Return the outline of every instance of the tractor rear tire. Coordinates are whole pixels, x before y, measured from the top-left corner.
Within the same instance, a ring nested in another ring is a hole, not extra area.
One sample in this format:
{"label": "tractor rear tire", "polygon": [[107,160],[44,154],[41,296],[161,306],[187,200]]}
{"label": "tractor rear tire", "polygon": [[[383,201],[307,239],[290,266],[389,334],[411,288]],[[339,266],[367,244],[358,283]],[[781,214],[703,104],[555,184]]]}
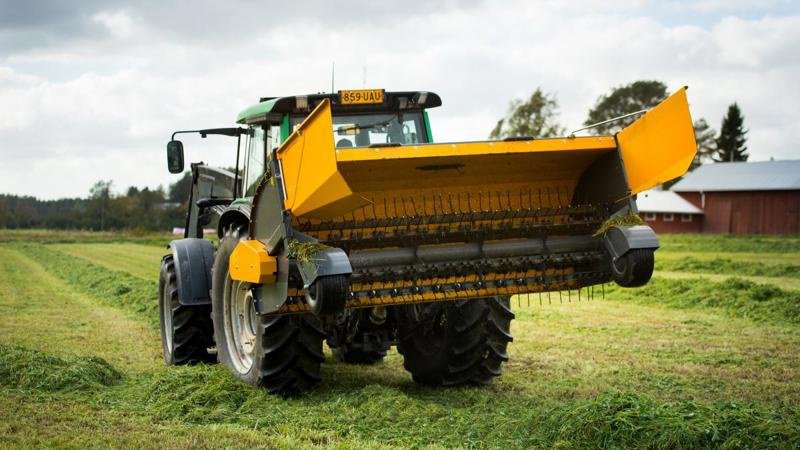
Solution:
{"label": "tractor rear tire", "polygon": [[287,397],[297,395],[310,389],[320,381],[320,366],[324,359],[322,344],[325,334],[318,319],[311,314],[274,316],[258,315],[255,311],[254,298],[251,284],[234,280],[229,275],[229,258],[238,242],[246,237],[245,227],[232,227],[226,231],[220,242],[212,273],[212,317],[219,361],[229,368],[234,375],[243,382],[263,388],[269,393]]}
{"label": "tractor rear tire", "polygon": [[500,375],[502,363],[508,360],[507,345],[513,340],[510,330],[510,323],[514,317],[508,297],[460,300],[449,302],[410,305],[404,308],[405,316],[401,322],[398,350],[404,357],[404,366],[411,374],[415,382],[431,386],[484,385],[490,384],[494,378]]}
{"label": "tractor rear tire", "polygon": [[216,362],[216,357],[207,351],[214,346],[213,335],[213,327],[210,316],[211,308],[207,305],[181,305],[178,298],[177,279],[174,262],[172,255],[168,255],[163,259],[160,273],[159,286],[159,306],[163,356],[166,364],[171,365],[181,365]]}

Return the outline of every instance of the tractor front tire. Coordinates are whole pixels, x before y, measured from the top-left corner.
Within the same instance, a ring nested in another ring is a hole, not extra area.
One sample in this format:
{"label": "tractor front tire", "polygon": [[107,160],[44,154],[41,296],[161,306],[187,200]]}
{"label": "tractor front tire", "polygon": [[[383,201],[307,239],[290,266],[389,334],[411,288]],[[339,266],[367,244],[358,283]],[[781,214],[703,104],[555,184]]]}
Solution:
{"label": "tractor front tire", "polygon": [[232,280],[229,271],[229,259],[235,247],[241,239],[246,238],[245,227],[231,227],[223,236],[215,259],[212,278],[212,317],[219,361],[229,368],[234,375],[243,382],[263,388],[270,393],[286,397],[299,394],[310,389],[320,381],[320,366],[324,359],[322,348],[324,333],[318,320],[311,314],[275,316],[258,315],[255,311],[253,284]]}
{"label": "tractor front tire", "polygon": [[405,307],[405,316],[401,322],[398,350],[404,357],[404,366],[411,374],[415,382],[431,386],[486,385],[501,374],[501,364],[508,360],[507,346],[513,339],[509,329],[513,317],[508,296],[495,298],[459,300],[454,302],[446,302],[411,305]]}
{"label": "tractor front tire", "polygon": [[207,305],[199,305],[193,306],[180,304],[178,295],[177,280],[173,256],[169,255],[163,258],[159,280],[159,306],[163,356],[166,364],[171,365],[183,365],[199,363],[211,363],[216,361],[216,357],[207,351],[214,346],[213,337],[213,327],[210,316],[211,308]]}

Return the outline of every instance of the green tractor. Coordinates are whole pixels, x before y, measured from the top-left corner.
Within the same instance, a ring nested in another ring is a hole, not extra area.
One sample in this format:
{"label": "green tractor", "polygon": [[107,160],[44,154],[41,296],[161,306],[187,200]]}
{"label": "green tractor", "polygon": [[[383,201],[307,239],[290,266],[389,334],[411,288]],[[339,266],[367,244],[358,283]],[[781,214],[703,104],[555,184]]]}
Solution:
{"label": "green tractor", "polygon": [[[415,382],[437,386],[487,384],[500,374],[512,338],[510,296],[575,289],[613,281],[625,287],[641,286],[649,280],[658,243],[651,228],[621,220],[636,213],[635,193],[685,173],[696,151],[684,88],[616,135],[535,140],[525,137],[486,142],[434,143],[426,109],[442,105],[438,95],[422,91],[393,92],[371,89],[262,99],[239,115],[237,127],[175,132],[167,146],[168,166],[171,173],[184,172],[183,144],[174,138],[180,133],[235,137],[235,168],[232,172],[200,163],[191,164],[192,183],[184,238],[171,242],[162,263],[160,282],[161,332],[165,362],[176,365],[219,361],[241,380],[280,395],[300,394],[319,382],[325,340],[337,361],[353,364],[378,364],[395,344]],[[218,246],[202,234],[208,227],[215,229]]]}

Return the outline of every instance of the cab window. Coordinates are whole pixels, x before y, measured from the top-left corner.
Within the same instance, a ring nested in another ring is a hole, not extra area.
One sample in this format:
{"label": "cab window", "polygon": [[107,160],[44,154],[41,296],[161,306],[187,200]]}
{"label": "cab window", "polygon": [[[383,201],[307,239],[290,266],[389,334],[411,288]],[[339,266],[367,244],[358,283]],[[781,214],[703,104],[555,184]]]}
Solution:
{"label": "cab window", "polygon": [[264,130],[260,127],[252,127],[249,131],[249,135],[247,143],[244,183],[245,189],[245,196],[253,196],[256,188],[261,177],[265,171],[265,147]]}
{"label": "cab window", "polygon": [[[366,147],[375,144],[396,144],[411,145],[421,143],[427,143],[427,135],[425,131],[421,112],[409,112],[411,113],[393,114],[337,115],[333,117],[333,130],[334,140],[337,148]],[[291,118],[294,130],[306,117],[299,116]]]}

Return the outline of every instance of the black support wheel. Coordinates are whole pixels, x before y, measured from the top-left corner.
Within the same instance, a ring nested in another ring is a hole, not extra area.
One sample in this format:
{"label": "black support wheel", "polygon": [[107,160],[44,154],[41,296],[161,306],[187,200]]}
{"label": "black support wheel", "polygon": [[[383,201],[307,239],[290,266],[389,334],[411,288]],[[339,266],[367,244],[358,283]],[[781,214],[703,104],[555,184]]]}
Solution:
{"label": "black support wheel", "polygon": [[217,342],[218,359],[239,379],[251,385],[262,387],[270,393],[285,396],[297,395],[310,389],[320,381],[320,366],[324,359],[322,348],[324,333],[318,320],[312,315],[263,316],[256,314],[252,284],[231,279],[229,271],[229,258],[238,241],[245,238],[244,227],[234,227],[226,231],[222,239],[215,259],[212,280],[212,297],[214,334]]}
{"label": "black support wheel", "polygon": [[171,254],[163,258],[159,280],[159,298],[160,326],[162,341],[163,356],[166,363],[170,365],[180,365],[216,362],[216,357],[207,351],[214,346],[213,337],[213,327],[210,316],[211,308],[207,305],[201,305],[193,306],[181,305],[179,301],[174,261]]}
{"label": "black support wheel", "polygon": [[616,283],[623,287],[639,287],[645,285],[651,278],[654,268],[654,251],[651,249],[633,249],[611,263],[611,269],[613,278]]}
{"label": "black support wheel", "polygon": [[349,289],[348,277],[344,275],[331,275],[317,278],[305,292],[305,299],[311,311],[318,316],[333,316],[341,313],[344,309]]}
{"label": "black support wheel", "polygon": [[460,300],[449,302],[418,304],[405,307],[400,326],[400,341],[397,349],[404,356],[404,365],[416,383],[437,386],[453,386],[469,384],[485,385],[501,374],[502,363],[508,360],[507,346],[513,339],[509,329],[513,317],[508,296],[495,298]]}

